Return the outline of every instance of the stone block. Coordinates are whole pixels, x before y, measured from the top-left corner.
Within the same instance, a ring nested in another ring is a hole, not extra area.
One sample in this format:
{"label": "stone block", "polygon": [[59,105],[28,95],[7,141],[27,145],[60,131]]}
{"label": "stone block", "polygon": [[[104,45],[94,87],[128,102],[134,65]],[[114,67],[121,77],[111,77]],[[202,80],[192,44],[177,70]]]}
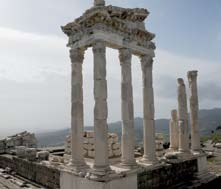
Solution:
{"label": "stone block", "polygon": [[38,154],[36,155],[39,161],[44,161],[49,159],[49,152],[47,151],[41,151],[36,153]]}
{"label": "stone block", "polygon": [[113,142],[112,147],[113,150],[120,149],[121,145],[118,143],[114,143]]}
{"label": "stone block", "polygon": [[94,138],[94,131],[87,131],[86,133],[86,137],[89,138]]}
{"label": "stone block", "polygon": [[26,156],[26,147],[24,146],[20,146],[16,147],[16,155],[20,158],[25,158]]}
{"label": "stone block", "polygon": [[94,158],[95,156],[95,151],[93,150],[88,150],[88,157],[90,157]]}
{"label": "stone block", "polygon": [[26,148],[25,151],[25,157],[30,161],[35,161],[36,159],[37,149],[35,148]]}
{"label": "stone block", "polygon": [[116,156],[120,156],[121,154],[121,150],[119,149],[115,149],[117,150],[113,150],[113,155]]}

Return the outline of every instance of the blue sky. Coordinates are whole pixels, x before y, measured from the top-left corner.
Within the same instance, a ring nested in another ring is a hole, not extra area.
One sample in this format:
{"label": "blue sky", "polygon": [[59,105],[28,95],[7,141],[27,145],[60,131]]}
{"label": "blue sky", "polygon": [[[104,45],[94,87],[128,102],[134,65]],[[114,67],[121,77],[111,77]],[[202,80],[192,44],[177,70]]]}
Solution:
{"label": "blue sky", "polygon": [[[74,0],[0,0],[0,107],[0,120],[1,130],[0,135],[25,129],[35,131],[70,127],[70,62],[67,47],[66,49],[67,38],[61,31],[60,26],[72,21],[79,16],[88,8],[92,6],[94,0],[86,0],[82,1]],[[138,7],[147,8],[150,14],[146,22],[147,29],[156,34],[155,40],[157,48],[154,69],[154,82],[156,118],[169,118],[170,110],[177,107],[176,93],[177,77],[183,77],[187,85],[186,72],[193,69],[199,70],[199,86],[200,108],[206,108],[221,107],[221,85],[220,81],[221,59],[221,1],[217,0],[130,0],[108,0],[107,4],[125,7]],[[109,122],[120,120],[120,69],[117,51],[108,49],[107,54],[108,88]],[[85,62],[83,66],[84,79],[85,125],[93,125],[93,108],[94,104],[93,95],[92,54],[90,49],[85,56]],[[132,69],[133,79],[135,116],[142,116],[142,84],[140,63],[138,57],[133,57],[133,65]]]}

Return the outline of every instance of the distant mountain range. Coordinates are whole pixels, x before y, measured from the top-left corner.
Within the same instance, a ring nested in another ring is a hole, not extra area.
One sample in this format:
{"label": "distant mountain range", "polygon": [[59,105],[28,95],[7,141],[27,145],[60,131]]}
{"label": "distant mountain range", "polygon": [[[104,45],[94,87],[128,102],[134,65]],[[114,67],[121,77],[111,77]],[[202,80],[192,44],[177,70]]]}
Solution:
{"label": "distant mountain range", "polygon": [[[200,128],[201,136],[205,136],[210,134],[212,130],[216,130],[217,127],[221,126],[221,108],[213,108],[215,109],[205,110],[200,110],[199,115]],[[54,131],[41,133],[37,133],[36,136],[38,140],[38,143],[40,147],[49,146],[58,146],[63,145],[65,140],[66,136],[70,134],[70,128]],[[169,131],[169,119],[157,119],[155,122],[156,128],[156,132],[158,133],[162,133],[167,137],[168,137]],[[143,119],[138,117],[136,118],[135,119],[135,124],[136,142],[138,143],[142,142],[143,138]],[[113,132],[119,134],[117,135],[121,136],[121,123],[120,121],[118,122],[114,122],[109,124],[109,132]],[[90,126],[85,126],[85,130],[91,130],[94,128]]]}

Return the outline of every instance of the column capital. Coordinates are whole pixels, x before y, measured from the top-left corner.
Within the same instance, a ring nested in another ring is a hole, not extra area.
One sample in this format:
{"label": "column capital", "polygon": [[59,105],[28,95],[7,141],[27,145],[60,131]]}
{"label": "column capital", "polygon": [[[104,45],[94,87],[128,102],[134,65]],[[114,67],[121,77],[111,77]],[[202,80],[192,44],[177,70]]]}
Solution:
{"label": "column capital", "polygon": [[171,112],[171,117],[173,120],[177,120],[178,118],[177,114],[177,110],[175,109],[174,108]]}
{"label": "column capital", "polygon": [[93,48],[91,49],[93,49],[93,53],[102,53],[102,54],[106,52],[106,47],[105,42],[101,41],[97,41],[93,44]]}
{"label": "column capital", "polygon": [[132,55],[131,50],[126,48],[121,48],[123,49],[119,49],[119,58],[121,66],[123,64],[130,64],[131,63]]}
{"label": "column capital", "polygon": [[71,62],[74,63],[81,63],[82,65],[84,58],[85,50],[80,48],[75,48],[77,49],[70,49],[70,54]]}
{"label": "column capital", "polygon": [[196,80],[198,73],[198,71],[194,70],[192,71],[188,71],[187,76],[189,81],[191,81]]}
{"label": "column capital", "polygon": [[94,6],[105,6],[105,0],[94,0]]}
{"label": "column capital", "polygon": [[142,68],[143,70],[148,67],[151,68],[152,68],[153,64],[153,58],[150,56],[145,55],[140,57],[141,61]]}
{"label": "column capital", "polygon": [[179,78],[177,79],[178,85],[182,86],[185,85],[184,82],[183,78]]}

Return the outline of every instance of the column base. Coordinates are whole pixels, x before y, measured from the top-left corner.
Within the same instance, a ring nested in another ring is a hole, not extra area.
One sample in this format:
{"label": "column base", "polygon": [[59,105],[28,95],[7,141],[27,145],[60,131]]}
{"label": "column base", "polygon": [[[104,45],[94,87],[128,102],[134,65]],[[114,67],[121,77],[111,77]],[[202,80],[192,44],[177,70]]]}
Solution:
{"label": "column base", "polygon": [[103,182],[109,180],[109,175],[114,173],[114,171],[108,166],[102,167],[98,167],[96,166],[94,167],[90,170],[88,176],[87,174],[87,178],[91,180]]}
{"label": "column base", "polygon": [[157,158],[151,159],[147,157],[143,156],[145,157],[143,157],[138,161],[141,163],[149,166],[158,164],[158,159]]}
{"label": "column base", "polygon": [[138,167],[138,165],[135,159],[133,160],[135,161],[122,161],[120,164],[120,166],[124,168],[133,169]]}
{"label": "column base", "polygon": [[89,167],[86,163],[82,162],[73,162],[71,161],[68,165],[71,171],[72,171],[77,175],[81,176],[85,176],[87,171],[88,171]]}
{"label": "column base", "polygon": [[197,149],[199,150],[191,150],[191,152],[193,155],[197,155],[204,154],[204,153],[202,149]]}

